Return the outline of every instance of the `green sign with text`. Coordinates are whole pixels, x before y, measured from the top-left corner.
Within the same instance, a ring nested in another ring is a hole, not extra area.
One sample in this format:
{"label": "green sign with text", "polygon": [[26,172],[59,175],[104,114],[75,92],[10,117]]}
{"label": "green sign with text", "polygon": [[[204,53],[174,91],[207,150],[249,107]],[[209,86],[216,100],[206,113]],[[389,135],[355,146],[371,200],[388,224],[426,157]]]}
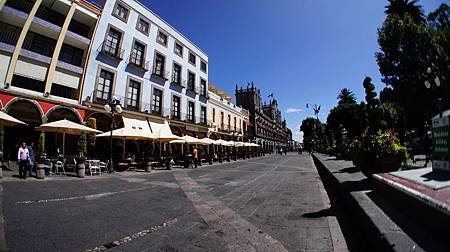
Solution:
{"label": "green sign with text", "polygon": [[433,150],[433,170],[439,170],[450,171],[450,155],[449,151],[450,147],[450,116],[446,116],[440,117],[438,116],[433,118],[432,122]]}

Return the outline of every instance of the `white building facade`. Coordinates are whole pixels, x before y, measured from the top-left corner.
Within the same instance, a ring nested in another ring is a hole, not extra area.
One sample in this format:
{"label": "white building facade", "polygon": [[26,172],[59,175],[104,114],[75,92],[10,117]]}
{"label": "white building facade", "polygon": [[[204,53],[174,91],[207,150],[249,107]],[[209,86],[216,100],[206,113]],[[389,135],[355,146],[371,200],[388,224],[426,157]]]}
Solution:
{"label": "white building facade", "polygon": [[136,0],[121,1],[117,0],[106,0],[93,40],[93,48],[90,52],[82,94],[82,102],[100,110],[109,98],[116,96],[120,101],[125,113],[151,120],[170,120],[171,127],[176,128],[175,133],[197,135],[207,132],[208,57],[202,50],[145,6]]}
{"label": "white building facade", "polygon": [[242,141],[243,131],[243,127],[242,108],[238,107],[231,102],[231,97],[221,90],[213,85],[214,84],[209,84],[209,99],[208,103],[209,133],[210,137],[214,139],[236,140]]}

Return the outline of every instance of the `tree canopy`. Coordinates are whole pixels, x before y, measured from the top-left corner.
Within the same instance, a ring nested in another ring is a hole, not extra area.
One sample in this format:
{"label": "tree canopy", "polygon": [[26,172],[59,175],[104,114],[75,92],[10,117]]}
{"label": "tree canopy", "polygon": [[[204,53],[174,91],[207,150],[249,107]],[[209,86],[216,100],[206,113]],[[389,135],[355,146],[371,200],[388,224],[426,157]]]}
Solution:
{"label": "tree canopy", "polygon": [[400,17],[400,18],[404,18],[407,14],[408,15],[417,23],[425,23],[426,21],[422,7],[419,5],[417,5],[418,0],[388,0],[388,4],[386,7],[385,14],[390,15],[396,15]]}
{"label": "tree canopy", "polygon": [[339,104],[354,104],[356,103],[356,99],[354,93],[347,88],[342,88],[344,89],[341,89],[339,94],[337,98],[339,100],[338,103]]}

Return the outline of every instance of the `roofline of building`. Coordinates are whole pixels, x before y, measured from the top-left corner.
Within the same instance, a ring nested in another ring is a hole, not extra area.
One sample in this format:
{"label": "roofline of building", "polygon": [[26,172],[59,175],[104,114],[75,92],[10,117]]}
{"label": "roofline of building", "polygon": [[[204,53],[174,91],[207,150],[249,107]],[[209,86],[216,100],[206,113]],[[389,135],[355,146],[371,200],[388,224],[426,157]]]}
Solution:
{"label": "roofline of building", "polygon": [[158,15],[154,12],[148,7],[144,4],[142,3],[138,0],[133,0],[136,2],[147,10],[158,18],[165,24],[171,28],[176,32],[182,37],[192,44],[192,45],[206,56],[209,58],[208,54],[201,49],[201,48],[188,38],[182,33],[177,29],[175,28]]}

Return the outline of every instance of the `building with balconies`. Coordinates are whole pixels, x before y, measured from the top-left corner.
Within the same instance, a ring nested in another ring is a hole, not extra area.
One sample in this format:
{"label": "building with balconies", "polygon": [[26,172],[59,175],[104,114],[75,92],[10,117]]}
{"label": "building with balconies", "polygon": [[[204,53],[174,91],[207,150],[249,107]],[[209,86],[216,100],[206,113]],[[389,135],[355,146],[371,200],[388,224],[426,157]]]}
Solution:
{"label": "building with balconies", "polygon": [[238,88],[237,85],[235,90],[236,100],[236,104],[249,111],[249,120],[246,135],[245,133],[245,138],[262,146],[265,151],[270,152],[276,151],[279,147],[288,148],[290,140],[293,137],[288,135],[290,131],[286,125],[286,121],[282,118],[280,110],[278,108],[278,103],[271,94],[272,99],[268,103],[262,102],[261,95],[261,91],[254,86],[253,82],[248,84],[246,88]]}
{"label": "building with balconies", "polygon": [[119,0],[106,0],[93,40],[93,48],[90,52],[82,96],[83,104],[89,106],[92,111],[103,112],[103,105],[114,96],[119,99],[124,110],[123,116],[130,116],[138,119],[158,122],[168,120],[173,133],[180,135],[190,134],[199,137],[205,137],[207,133],[208,56],[197,46],[182,34],[140,2],[136,0],[123,1]]}
{"label": "building with balconies", "polygon": [[209,125],[209,136],[214,139],[237,140],[242,140],[243,133],[243,129],[242,108],[239,107],[232,103],[232,98],[222,90],[213,85],[214,84],[209,83],[209,87],[208,91],[209,97],[208,105]]}
{"label": "building with balconies", "polygon": [[[92,41],[102,9],[88,0],[0,0],[0,106],[3,111],[27,123],[29,127],[17,128],[5,128],[3,146],[7,156],[16,151],[14,147],[24,141],[28,143],[33,142],[37,143],[39,134],[34,128],[44,123],[65,118],[72,121],[80,123],[84,122],[85,110],[79,103],[83,87],[83,80],[86,75],[85,67],[88,62],[87,58],[92,48]],[[47,134],[48,152],[54,151],[55,143],[60,140],[60,136],[53,134]],[[75,144],[76,138],[67,137],[68,145]]]}

